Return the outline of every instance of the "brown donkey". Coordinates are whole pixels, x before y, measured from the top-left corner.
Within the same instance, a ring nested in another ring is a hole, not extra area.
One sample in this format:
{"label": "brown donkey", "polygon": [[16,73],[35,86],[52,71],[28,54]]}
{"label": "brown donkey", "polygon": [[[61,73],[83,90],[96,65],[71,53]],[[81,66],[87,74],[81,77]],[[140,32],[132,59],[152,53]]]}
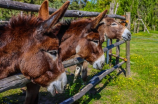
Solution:
{"label": "brown donkey", "polygon": [[[32,82],[42,86],[47,87],[47,90],[53,95],[55,94],[55,90],[62,93],[67,82],[67,79],[65,71],[60,57],[59,44],[58,38],[52,33],[51,28],[55,28],[55,25],[64,14],[69,5],[69,1],[67,1],[62,7],[47,19],[44,21],[39,18],[35,17],[24,16],[12,17],[8,24],[1,26],[0,27],[0,79],[2,79],[14,74],[17,73],[21,72],[24,76],[31,80]],[[28,102],[28,104],[31,104],[31,102]]]}

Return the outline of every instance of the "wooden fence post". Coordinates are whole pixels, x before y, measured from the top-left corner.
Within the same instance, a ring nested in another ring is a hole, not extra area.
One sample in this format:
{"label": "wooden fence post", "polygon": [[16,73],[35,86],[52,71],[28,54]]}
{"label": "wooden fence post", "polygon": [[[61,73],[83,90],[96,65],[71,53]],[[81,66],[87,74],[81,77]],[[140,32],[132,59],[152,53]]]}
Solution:
{"label": "wooden fence post", "polygon": [[[109,59],[110,59],[110,63],[112,58],[110,55],[110,58],[109,57],[109,51],[112,55],[112,49],[111,49],[107,51],[106,54],[106,63],[109,64]],[[114,14],[114,3],[110,3],[110,11],[109,9],[110,14]],[[107,46],[111,45],[112,44],[112,40],[108,39],[110,38],[105,38],[107,39]]]}
{"label": "wooden fence post", "polygon": [[[126,65],[126,76],[130,76],[130,41],[127,41],[126,44],[126,56],[127,60]],[[130,22],[131,17],[131,13],[130,12],[126,12],[126,20],[128,20],[128,22],[127,29],[130,30],[130,28],[131,20]]]}
{"label": "wooden fence post", "polygon": [[[111,68],[112,65],[112,49],[110,49],[109,52],[110,53],[109,56],[109,64]],[[110,39],[110,45],[112,45],[112,39]]]}
{"label": "wooden fence post", "polygon": [[[106,51],[106,64],[109,64],[109,51],[110,50]],[[108,43],[110,43],[110,39],[107,37],[106,36],[107,41],[106,42],[106,46],[107,46],[111,45]]]}
{"label": "wooden fence post", "polygon": [[[116,61],[115,65],[117,65],[119,63],[120,51],[120,47],[119,44],[116,48],[116,52],[117,58],[116,56]],[[116,42],[119,42],[119,39],[117,39]]]}

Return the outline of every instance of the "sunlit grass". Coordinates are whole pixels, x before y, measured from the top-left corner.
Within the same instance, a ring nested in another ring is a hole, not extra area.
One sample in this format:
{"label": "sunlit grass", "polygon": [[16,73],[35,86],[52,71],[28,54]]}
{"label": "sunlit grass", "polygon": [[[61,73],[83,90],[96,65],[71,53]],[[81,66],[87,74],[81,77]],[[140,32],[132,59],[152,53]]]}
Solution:
{"label": "sunlit grass", "polygon": [[[111,104],[139,104],[137,103],[144,104],[157,104],[158,102],[158,80],[157,82],[158,76],[158,46],[157,48],[158,40],[158,34],[155,34],[158,32],[154,32],[154,34],[151,33],[151,34],[140,32],[141,33],[133,34],[133,37],[131,41],[131,57],[130,55],[131,61],[131,77],[126,77],[123,75],[121,75],[110,81],[106,87],[99,93],[101,96],[101,98],[99,100],[100,104],[106,103]],[[122,45],[121,46],[121,56],[125,57],[125,44],[124,44]],[[93,100],[92,100],[89,102],[94,104],[99,101]],[[122,66],[125,67],[125,65]]]}

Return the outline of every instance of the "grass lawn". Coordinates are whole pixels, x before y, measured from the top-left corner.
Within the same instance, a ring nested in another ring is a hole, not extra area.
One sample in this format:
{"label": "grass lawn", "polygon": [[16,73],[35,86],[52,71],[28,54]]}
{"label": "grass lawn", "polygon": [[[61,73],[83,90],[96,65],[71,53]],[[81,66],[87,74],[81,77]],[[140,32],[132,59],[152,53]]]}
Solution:
{"label": "grass lawn", "polygon": [[[118,74],[118,70],[113,72],[105,78],[97,85],[85,95],[82,98],[75,102],[75,104],[129,104],[158,104],[158,80],[157,82],[158,76],[158,31],[151,31],[151,33],[150,34],[142,32],[136,34],[132,34],[131,47],[130,45],[131,53],[130,55],[131,61],[130,60],[131,66],[131,76],[126,78],[122,72],[119,76]],[[66,90],[64,94],[57,95],[56,97],[51,97],[51,95],[47,92],[45,88],[41,88],[40,93],[40,104],[57,104],[64,100],[64,99],[68,98],[76,93],[83,87],[82,82],[82,81],[78,79],[76,83],[72,83],[73,76],[69,75],[68,74],[69,82],[69,83]],[[24,96],[20,90],[21,89],[13,89],[15,90],[11,90],[1,93],[0,94],[0,104],[4,103],[5,104],[22,104],[24,100],[25,94]],[[89,74],[89,79],[96,73],[100,71],[93,69],[90,65],[91,70],[89,70],[90,76]],[[120,49],[121,51],[121,56],[125,58],[125,44],[122,44]],[[105,69],[109,68],[109,65],[105,65],[104,68]],[[125,63],[122,67],[122,69],[125,69]],[[113,50],[114,54],[115,52],[115,47]],[[113,61],[115,61],[115,58],[113,58]]]}

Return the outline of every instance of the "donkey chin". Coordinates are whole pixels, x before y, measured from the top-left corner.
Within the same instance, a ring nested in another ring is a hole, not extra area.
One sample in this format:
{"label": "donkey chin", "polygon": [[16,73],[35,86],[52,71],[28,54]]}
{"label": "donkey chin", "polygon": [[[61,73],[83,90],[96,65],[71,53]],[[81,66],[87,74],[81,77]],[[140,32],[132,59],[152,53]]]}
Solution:
{"label": "donkey chin", "polygon": [[65,72],[63,72],[55,81],[51,82],[47,88],[48,92],[49,92],[53,95],[51,96],[55,96],[56,92],[61,93],[63,93],[66,85],[67,83],[67,77]]}
{"label": "donkey chin", "polygon": [[105,63],[105,57],[103,52],[102,56],[99,57],[93,64],[93,68],[98,69],[102,69]]}
{"label": "donkey chin", "polygon": [[130,31],[126,28],[125,28],[123,33],[122,36],[123,40],[127,41],[131,40],[131,35]]}

